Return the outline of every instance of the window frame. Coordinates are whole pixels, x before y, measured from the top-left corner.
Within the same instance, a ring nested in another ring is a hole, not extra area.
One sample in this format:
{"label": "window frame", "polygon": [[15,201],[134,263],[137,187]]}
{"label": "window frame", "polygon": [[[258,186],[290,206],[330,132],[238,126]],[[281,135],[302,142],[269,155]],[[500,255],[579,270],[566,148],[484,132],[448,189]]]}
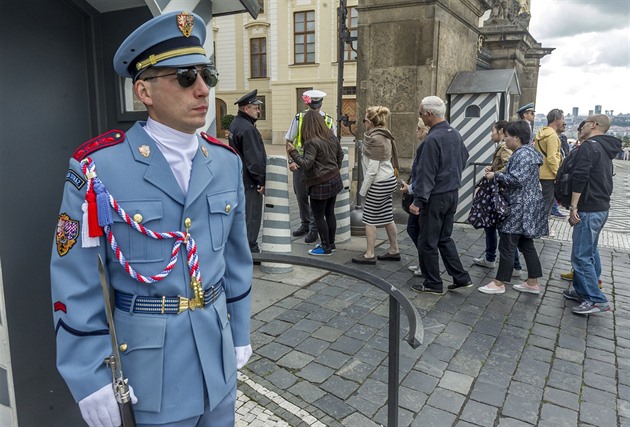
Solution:
{"label": "window frame", "polygon": [[[315,14],[315,10],[306,10],[304,11],[298,11],[293,13],[293,64],[316,64],[316,37]],[[298,31],[297,28],[299,24],[303,24],[303,31]],[[297,41],[300,35],[303,39],[302,43]],[[302,21],[296,20],[299,16],[303,17]],[[304,58],[300,61],[298,59],[299,55]],[[309,24],[311,24],[312,30],[309,30]],[[312,55],[312,60],[309,60],[309,55]],[[309,42],[309,38],[313,38],[311,42]],[[312,17],[311,21],[308,17]],[[297,48],[301,46],[301,50]],[[311,47],[311,51],[309,51],[309,47]]]}
{"label": "window frame", "polygon": [[[259,37],[255,38],[250,38],[250,78],[254,79],[257,78],[267,78],[268,76],[267,70],[266,43],[267,37]],[[259,48],[258,53],[254,53],[253,44],[254,46],[255,42],[259,42],[258,48]],[[254,65],[257,64],[259,71],[260,72],[256,74],[254,71]],[[261,46],[265,49],[262,52]]]}

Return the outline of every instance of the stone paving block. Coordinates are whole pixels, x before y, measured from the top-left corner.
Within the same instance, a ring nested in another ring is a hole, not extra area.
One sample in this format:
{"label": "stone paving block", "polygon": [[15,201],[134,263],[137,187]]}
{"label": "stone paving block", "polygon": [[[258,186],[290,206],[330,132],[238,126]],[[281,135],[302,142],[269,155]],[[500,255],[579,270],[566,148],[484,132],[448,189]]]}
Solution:
{"label": "stone paving block", "polygon": [[440,387],[465,395],[469,393],[471,387],[474,380],[474,377],[447,370],[444,374],[439,383]]}
{"label": "stone paving block", "polygon": [[267,376],[266,379],[277,387],[281,389],[286,389],[290,387],[299,380],[292,374],[284,369],[279,369]]}
{"label": "stone paving block", "polygon": [[327,367],[314,362],[312,362],[306,366],[301,370],[297,374],[297,376],[303,378],[308,381],[319,384],[323,382],[334,373],[333,369]]}
{"label": "stone paving block", "polygon": [[418,415],[416,416],[411,424],[411,427],[441,427],[453,425],[457,417],[455,415],[442,410],[425,405]]}
{"label": "stone paving block", "polygon": [[595,348],[587,346],[586,353],[586,358],[593,359],[607,363],[611,364],[615,364],[616,360],[614,352],[610,352]]}
{"label": "stone paving block", "polygon": [[584,355],[583,350],[581,351],[565,348],[557,347],[554,353],[556,360],[565,360],[567,361],[581,364],[584,359]]}
{"label": "stone paving block", "polygon": [[384,361],[388,357],[388,353],[383,351],[378,350],[365,346],[354,356],[356,359],[376,367]]}
{"label": "stone paving block", "polygon": [[548,403],[543,403],[541,411],[541,423],[549,423],[549,425],[560,427],[572,427],[577,425],[578,413],[576,411]]}
{"label": "stone paving block", "polygon": [[333,297],[320,292],[318,292],[304,299],[305,303],[315,304],[313,305],[323,306],[330,301]]}
{"label": "stone paving block", "polygon": [[528,383],[521,382],[517,381],[513,381],[510,385],[508,390],[509,394],[520,397],[525,398],[530,398],[538,400],[541,400],[543,396],[543,389]]}
{"label": "stone paving block", "polygon": [[438,386],[433,392],[427,401],[427,404],[433,407],[458,415],[466,399],[466,396],[442,387]]}
{"label": "stone paving block", "polygon": [[544,400],[562,407],[565,407],[577,411],[579,410],[580,395],[576,393],[573,393],[549,387],[544,388]]}
{"label": "stone paving block", "polygon": [[587,338],[587,347],[592,348],[598,349],[607,352],[614,353],[615,349],[615,343],[614,339],[610,339],[589,335]]}
{"label": "stone paving block", "polygon": [[258,349],[257,350],[257,354],[263,357],[276,361],[286,354],[290,352],[292,348],[273,342],[272,342]]}
{"label": "stone paving block", "polygon": [[276,320],[284,321],[289,323],[294,324],[304,318],[306,314],[304,311],[288,309],[286,311],[280,314],[276,318]]}
{"label": "stone paving block", "polygon": [[347,301],[345,301],[334,298],[335,299],[330,299],[328,302],[323,305],[324,308],[330,310],[337,312],[343,312],[351,303]]}
{"label": "stone paving block", "polygon": [[531,345],[543,348],[548,349],[554,348],[556,344],[555,340],[536,335],[530,335],[530,336],[527,341],[528,344]]}
{"label": "stone paving block", "polygon": [[418,361],[414,366],[414,370],[415,369],[437,378],[441,378],[448,367],[448,363],[441,361],[430,355],[424,352],[421,357]]}
{"label": "stone paving block", "polygon": [[522,359],[531,359],[543,362],[547,364],[551,362],[554,357],[554,353],[553,350],[540,348],[540,347],[529,345],[523,351]]}
{"label": "stone paving block", "polygon": [[403,379],[402,384],[403,385],[414,390],[422,392],[428,395],[432,393],[439,381],[439,379],[418,371],[413,370]]}
{"label": "stone paving block", "polygon": [[424,351],[423,356],[429,356],[437,359],[444,362],[449,362],[457,351],[455,348],[449,347],[435,342],[430,344],[426,350]]}
{"label": "stone paving block", "polygon": [[335,311],[322,308],[323,307],[318,307],[317,309],[307,315],[307,318],[312,320],[319,321],[325,323],[337,315]]}
{"label": "stone paving block", "polygon": [[550,369],[550,365],[546,363],[535,360],[522,359],[514,375],[515,380],[530,384],[541,389],[545,385],[548,373]]}
{"label": "stone paving block", "polygon": [[338,315],[334,317],[327,322],[326,321],[326,326],[342,330],[346,330],[353,326],[357,321],[357,319],[350,317],[342,312]]}
{"label": "stone paving block", "polygon": [[360,387],[357,391],[356,395],[379,406],[385,405],[387,403],[388,393],[388,387],[385,382],[377,381],[370,378],[365,381]]}
{"label": "stone paving block", "polygon": [[365,344],[363,341],[359,340],[346,336],[342,336],[332,343],[330,348],[334,350],[340,351],[347,354],[352,355],[361,349]]}
{"label": "stone paving block", "polygon": [[265,334],[259,333],[251,333],[250,336],[251,344],[254,351],[255,352],[260,348],[273,341],[274,341],[274,337]]}
{"label": "stone paving block", "polygon": [[323,397],[326,393],[318,387],[306,381],[300,381],[288,389],[290,393],[303,399],[308,402],[313,402]]}
{"label": "stone paving block", "polygon": [[289,369],[302,369],[313,361],[314,357],[310,355],[294,350],[285,355],[277,361],[278,365],[285,367]]}
{"label": "stone paving block", "polygon": [[381,425],[375,423],[370,419],[363,415],[356,412],[342,420],[342,425],[348,427],[355,427],[359,426],[366,427],[380,427]]}
{"label": "stone paving block", "polygon": [[[590,359],[586,359],[584,363],[584,371],[591,373],[596,374],[615,380],[618,370],[616,365]],[[629,353],[626,357],[630,357]]]}
{"label": "stone paving block", "polygon": [[428,395],[424,393],[404,386],[399,386],[399,405],[404,408],[405,408],[414,413],[418,413],[428,399]]}
{"label": "stone paving block", "polygon": [[342,419],[356,411],[352,407],[342,400],[333,395],[327,394],[313,403],[313,405],[320,409],[327,414],[336,419]]}
{"label": "stone paving block", "polygon": [[617,405],[617,394],[604,391],[590,387],[585,385],[582,389],[581,398],[582,401],[608,408],[616,409]]}
{"label": "stone paving block", "polygon": [[498,409],[492,406],[486,405],[486,404],[469,400],[464,407],[462,412],[459,417],[462,420],[467,421],[482,426],[489,426],[493,425],[497,417]]}
{"label": "stone paving block", "polygon": [[350,328],[345,334],[345,336],[363,341],[368,341],[371,337],[375,335],[378,329],[357,323]]}
{"label": "stone paving block", "polygon": [[[401,427],[406,427],[410,425],[413,420],[414,414],[404,409],[399,409],[398,414],[398,425]],[[380,408],[373,418],[375,422],[379,423],[380,425],[384,426],[388,425],[388,410],[387,406],[385,406]]]}
{"label": "stone paving block", "polygon": [[501,407],[504,403],[507,392],[507,387],[501,387],[494,384],[487,383],[477,380],[475,383],[470,395],[470,399],[496,407]]}
{"label": "stone paving block", "polygon": [[308,319],[302,319],[296,323],[294,327],[296,329],[311,333],[315,331],[321,327],[323,323],[321,322],[316,321]]}
{"label": "stone paving block", "polygon": [[585,384],[591,387],[601,390],[609,392],[613,394],[617,394],[617,386],[616,382],[614,378],[610,378],[594,373],[589,372],[585,372],[583,380]]}
{"label": "stone paving block", "polygon": [[321,384],[321,388],[325,390],[343,400],[345,400],[351,395],[359,388],[359,384],[353,381],[346,380],[336,375],[333,375]]}
{"label": "stone paving block", "polygon": [[308,337],[294,348],[299,351],[310,355],[316,357],[326,350],[330,345],[330,343],[313,337]]}
{"label": "stone paving block", "polygon": [[540,399],[517,395],[517,394],[508,393],[506,400],[502,409],[501,415],[504,416],[513,418],[536,425],[537,424],[539,408],[541,401]]}
{"label": "stone paving block", "polygon": [[354,408],[361,413],[369,417],[373,417],[375,413],[380,409],[372,402],[364,399],[355,395],[353,395],[347,400],[347,404]]}
{"label": "stone paving block", "polygon": [[327,325],[323,325],[317,330],[312,333],[313,337],[332,343],[344,334],[344,330],[331,327]]}
{"label": "stone paving block", "polygon": [[559,371],[552,368],[550,372],[547,384],[548,386],[562,390],[574,393],[579,393],[581,389],[582,381],[581,376],[577,376]]}
{"label": "stone paving block", "polygon": [[298,345],[310,335],[307,332],[294,329],[288,329],[275,338],[275,342],[289,346],[294,347]]}
{"label": "stone paving block", "polygon": [[337,374],[345,378],[361,383],[363,383],[368,377],[375,369],[375,367],[366,363],[354,359],[350,359],[344,366],[337,371]]}
{"label": "stone paving block", "polygon": [[259,321],[267,323],[271,321],[281,314],[287,310],[283,309],[285,308],[272,306],[265,309],[255,315],[254,318]]}
{"label": "stone paving block", "polygon": [[587,402],[582,402],[580,406],[579,417],[579,421],[582,423],[588,423],[597,426],[615,426],[617,423],[617,416],[615,410],[600,407],[600,406]]}
{"label": "stone paving block", "polygon": [[622,399],[617,399],[617,410],[618,412],[620,417],[630,419],[630,401],[628,397],[626,396],[630,396],[629,394],[621,394],[619,395],[625,397]]}
{"label": "stone paving block", "polygon": [[318,355],[317,362],[325,366],[335,369],[335,370],[340,368],[350,359],[349,355],[334,350],[328,349]]}
{"label": "stone paving block", "polygon": [[477,355],[468,354],[460,351],[453,358],[449,364],[449,369],[452,371],[469,376],[476,377],[479,373],[483,365],[483,360]]}

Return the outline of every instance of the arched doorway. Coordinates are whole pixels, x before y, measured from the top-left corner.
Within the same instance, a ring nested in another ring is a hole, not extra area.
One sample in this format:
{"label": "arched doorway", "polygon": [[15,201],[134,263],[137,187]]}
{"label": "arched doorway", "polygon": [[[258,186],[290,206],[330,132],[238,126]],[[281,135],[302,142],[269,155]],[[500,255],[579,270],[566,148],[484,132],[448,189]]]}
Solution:
{"label": "arched doorway", "polygon": [[221,99],[215,97],[215,110],[217,113],[217,121],[216,119],[217,127],[217,137],[223,137],[225,132],[229,129],[223,129],[221,126],[221,120],[227,113],[227,104]]}

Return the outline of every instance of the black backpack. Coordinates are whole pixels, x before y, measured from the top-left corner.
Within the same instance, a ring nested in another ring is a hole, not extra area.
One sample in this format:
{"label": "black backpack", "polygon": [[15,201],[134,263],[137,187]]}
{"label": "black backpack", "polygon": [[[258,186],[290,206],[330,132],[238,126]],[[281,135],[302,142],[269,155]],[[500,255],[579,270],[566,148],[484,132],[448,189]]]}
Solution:
{"label": "black backpack", "polygon": [[575,148],[564,159],[560,165],[559,169],[558,169],[554,185],[554,196],[558,203],[565,208],[568,209],[571,203],[572,193],[572,178],[573,168],[579,148]]}

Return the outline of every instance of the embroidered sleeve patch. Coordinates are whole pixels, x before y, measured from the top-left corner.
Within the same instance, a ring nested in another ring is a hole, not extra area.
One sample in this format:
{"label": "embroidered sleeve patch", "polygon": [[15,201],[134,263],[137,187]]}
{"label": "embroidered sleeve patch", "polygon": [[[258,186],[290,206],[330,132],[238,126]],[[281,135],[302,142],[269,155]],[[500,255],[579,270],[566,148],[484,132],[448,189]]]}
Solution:
{"label": "embroidered sleeve patch", "polygon": [[56,229],[56,241],[58,254],[62,256],[66,255],[76,242],[79,234],[79,221],[71,219],[66,213],[61,213],[58,217],[58,221]]}
{"label": "embroidered sleeve patch", "polygon": [[54,310],[55,312],[60,311],[64,311],[62,312],[67,313],[66,305],[63,303],[59,301],[58,301],[54,303]]}
{"label": "embroidered sleeve patch", "polygon": [[84,186],[86,182],[85,179],[73,170],[69,169],[66,176],[66,181],[67,181],[71,183],[79,190]]}

